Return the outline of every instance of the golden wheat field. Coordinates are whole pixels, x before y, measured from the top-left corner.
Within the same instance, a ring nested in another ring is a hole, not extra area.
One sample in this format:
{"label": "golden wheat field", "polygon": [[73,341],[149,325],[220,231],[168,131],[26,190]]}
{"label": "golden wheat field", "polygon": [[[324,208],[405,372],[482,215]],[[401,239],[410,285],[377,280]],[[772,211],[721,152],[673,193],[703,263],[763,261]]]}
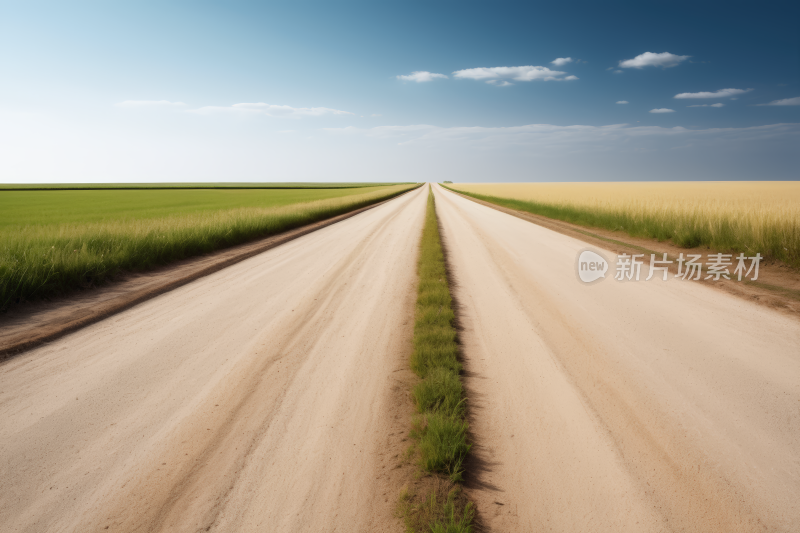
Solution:
{"label": "golden wheat field", "polygon": [[636,236],[645,236],[672,241],[681,246],[704,245],[725,250],[755,253],[782,260],[800,267],[800,182],[790,182],[638,182],[461,184],[449,185],[453,189],[504,205],[583,225],[623,231]]}

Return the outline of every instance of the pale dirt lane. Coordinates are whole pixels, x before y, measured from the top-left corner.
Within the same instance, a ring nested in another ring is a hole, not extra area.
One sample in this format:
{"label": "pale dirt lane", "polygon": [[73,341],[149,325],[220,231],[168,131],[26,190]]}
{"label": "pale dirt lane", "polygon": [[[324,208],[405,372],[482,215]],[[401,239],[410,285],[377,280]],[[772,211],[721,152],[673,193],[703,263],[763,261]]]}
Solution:
{"label": "pale dirt lane", "polygon": [[376,491],[381,437],[385,438],[385,403],[392,371],[407,363],[415,297],[415,264],[427,190],[423,188],[349,219],[303,237],[207,277],[0,365],[0,523],[3,531],[362,531],[398,527],[384,496]]}
{"label": "pale dirt lane", "polygon": [[673,280],[621,284],[610,278],[589,287],[580,283],[574,272],[575,259],[586,244],[434,187],[444,239],[449,251],[464,328],[462,333],[479,463],[470,491],[492,531],[727,531],[797,531],[800,514],[800,324],[784,316],[712,289]]}

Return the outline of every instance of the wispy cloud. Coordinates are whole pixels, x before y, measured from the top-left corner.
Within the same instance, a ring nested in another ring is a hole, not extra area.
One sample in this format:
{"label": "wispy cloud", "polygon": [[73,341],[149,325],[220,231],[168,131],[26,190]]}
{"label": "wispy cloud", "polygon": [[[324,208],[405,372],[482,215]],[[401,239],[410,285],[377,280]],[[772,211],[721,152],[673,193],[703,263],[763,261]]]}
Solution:
{"label": "wispy cloud", "polygon": [[667,113],[674,113],[675,111],[671,109],[665,108],[655,108],[657,109],[652,109],[648,112],[651,113],[658,114]]}
{"label": "wispy cloud", "polygon": [[[592,180],[609,181],[652,179],[752,179],[753,174],[765,179],[796,179],[796,148],[800,139],[800,124],[776,124],[744,128],[695,129],[621,124],[600,126],[531,124],[504,128],[468,127],[444,128],[429,125],[393,126],[366,130],[367,124],[378,126],[387,122],[358,123],[366,129],[344,128],[310,135],[308,130],[295,127],[300,121],[257,117],[255,122],[269,121],[275,130],[297,129],[297,133],[281,133],[260,127],[257,135],[236,136],[237,131],[208,124],[204,135],[188,138],[183,134],[185,125],[173,130],[167,122],[148,132],[135,128],[98,128],[82,123],[67,124],[50,115],[0,111],[0,143],[5,149],[0,161],[0,175],[12,175],[23,181],[45,181],[57,173],[63,181],[108,181],[110,172],[115,181],[134,181],[143,175],[172,180],[218,181],[220,175],[235,175],[242,180],[263,181],[265,175],[277,175],[301,181],[326,180],[336,181],[373,180],[377,168],[391,181],[402,181],[412,174],[417,181],[434,181],[448,175],[463,181],[485,181],[488,176],[501,176],[506,180],[530,181],[544,176],[549,180]],[[752,153],[767,153],[766,159],[753,159]],[[692,115],[686,111],[673,117]]]}
{"label": "wispy cloud", "polygon": [[426,71],[415,71],[408,75],[400,75],[396,76],[398,80],[407,81],[411,81],[419,83],[425,82],[429,82],[433,80],[438,78],[443,79],[448,79],[448,76],[438,73],[433,73]]}
{"label": "wispy cloud", "polygon": [[545,153],[550,153],[550,149],[555,148],[571,151],[618,149],[628,145],[619,141],[635,138],[641,139],[667,137],[673,138],[730,140],[767,139],[788,136],[800,139],[800,124],[778,124],[740,128],[689,129],[684,127],[634,126],[627,124],[618,124],[602,126],[575,125],[569,126],[560,126],[548,124],[535,124],[507,127],[441,127],[423,124],[400,126],[381,126],[364,129],[355,127],[325,128],[328,133],[390,140],[400,145],[423,144],[493,145],[499,147],[523,146],[538,147]]}
{"label": "wispy cloud", "polygon": [[207,106],[196,109],[190,110],[188,112],[204,115],[208,115],[224,113],[232,113],[258,115],[264,115],[274,117],[288,117],[292,118],[311,117],[316,117],[326,115],[353,115],[353,113],[340,110],[322,107],[302,108],[298,108],[285,105],[277,105],[262,103],[240,103],[230,106]]}
{"label": "wispy cloud", "polygon": [[500,87],[504,87],[514,85],[514,84],[509,82],[505,80],[500,81],[502,80],[491,79],[493,80],[488,80],[487,83],[493,85]]}
{"label": "wispy cloud", "polygon": [[795,106],[800,105],[800,97],[793,97],[795,98],[790,98],[772,101],[772,102],[765,104],[757,104],[763,106]]}
{"label": "wispy cloud", "polygon": [[114,104],[119,107],[178,107],[187,105],[182,102],[173,102],[165,100],[128,100]]}
{"label": "wispy cloud", "polygon": [[514,67],[484,67],[460,70],[453,72],[453,77],[463,79],[484,80],[488,83],[494,83],[493,80],[511,79],[515,81],[532,81],[536,80],[553,81],[574,80],[579,78],[572,76],[563,77],[568,73],[561,71],[552,70],[547,67],[539,66],[516,66]]}
{"label": "wispy cloud", "polygon": [[710,107],[719,108],[724,107],[724,103],[717,103],[713,104],[698,104],[686,106],[691,108],[694,107]]}
{"label": "wispy cloud", "polygon": [[657,67],[668,68],[676,66],[687,59],[692,56],[684,55],[676,55],[668,52],[658,53],[646,52],[631,59],[619,61],[619,68],[635,68],[639,69],[650,66]]}
{"label": "wispy cloud", "polygon": [[616,104],[627,104],[630,102],[623,100],[619,100],[621,101],[617,101]]}
{"label": "wispy cloud", "polygon": [[551,64],[552,64],[559,67],[567,64],[573,62],[573,59],[570,57],[567,57],[563,58],[558,58],[552,61]]}
{"label": "wispy cloud", "polygon": [[744,89],[726,88],[711,92],[681,93],[674,96],[675,99],[708,99],[715,98],[713,99],[732,97],[752,91],[752,88]]}

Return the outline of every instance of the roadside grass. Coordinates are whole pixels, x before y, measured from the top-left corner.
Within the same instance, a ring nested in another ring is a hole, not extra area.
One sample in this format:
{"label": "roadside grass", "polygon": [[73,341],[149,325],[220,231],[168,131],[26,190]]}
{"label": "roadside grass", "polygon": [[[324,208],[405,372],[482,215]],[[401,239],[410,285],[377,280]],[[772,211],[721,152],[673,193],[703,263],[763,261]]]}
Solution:
{"label": "roadside grass", "polygon": [[633,237],[651,238],[688,248],[704,246],[721,251],[754,255],[758,252],[766,258],[779,260],[795,268],[800,268],[800,182],[681,182],[655,183],[550,183],[447,185],[451,190],[498,205],[588,227],[624,232]]}
{"label": "roadside grass", "polygon": [[413,344],[410,367],[422,379],[413,387],[412,395],[417,413],[413,419],[411,434],[416,446],[410,453],[424,473],[438,477],[432,489],[422,494],[402,493],[398,505],[398,514],[404,517],[407,529],[414,532],[428,531],[454,533],[470,533],[475,507],[464,497],[458,484],[462,479],[463,465],[471,447],[468,441],[464,391],[460,379],[461,365],[458,360],[458,349],[454,324],[455,319],[433,195],[430,189],[418,263],[419,285],[416,305]]}
{"label": "roadside grass", "polygon": [[278,233],[345,213],[401,194],[417,185],[397,185],[385,187],[325,190],[195,191],[32,191],[0,192],[0,311],[17,303],[36,298],[48,298],[76,289],[97,285],[130,271],[141,271]]}

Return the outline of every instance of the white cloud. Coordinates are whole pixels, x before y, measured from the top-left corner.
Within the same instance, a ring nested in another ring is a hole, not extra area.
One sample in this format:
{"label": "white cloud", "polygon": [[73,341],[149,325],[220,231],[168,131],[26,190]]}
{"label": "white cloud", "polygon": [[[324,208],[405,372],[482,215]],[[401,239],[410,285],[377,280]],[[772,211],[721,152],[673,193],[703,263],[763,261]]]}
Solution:
{"label": "white cloud", "polygon": [[182,106],[187,105],[182,102],[172,102],[164,100],[155,101],[151,100],[128,100],[115,104],[115,105],[119,107],[159,107]]}
{"label": "white cloud", "polygon": [[658,53],[646,52],[631,59],[619,61],[619,67],[624,68],[635,68],[640,69],[644,67],[653,66],[667,68],[676,66],[683,61],[692,56],[684,56],[672,54],[668,52]]}
{"label": "white cloud", "polygon": [[567,64],[573,62],[573,60],[570,56],[565,58],[558,58],[552,61],[551,64],[552,64],[559,67]]}
{"label": "white cloud", "polygon": [[514,85],[514,84],[504,80],[500,81],[495,79],[491,79],[486,82],[486,83],[500,87],[510,86]]}
{"label": "white cloud", "polygon": [[790,98],[772,101],[772,102],[765,104],[757,104],[763,106],[791,106],[800,105],[800,97],[793,97],[795,98]]}
{"label": "white cloud", "polygon": [[563,79],[569,81],[575,80],[578,80],[579,78],[578,77],[574,75],[571,75],[566,77]]}
{"label": "white cloud", "polygon": [[230,106],[207,106],[188,111],[193,113],[205,115],[224,113],[233,113],[259,115],[265,115],[275,117],[289,117],[293,118],[308,117],[314,117],[326,115],[353,115],[353,113],[345,111],[323,107],[303,108],[299,108],[283,105],[275,105],[263,103],[240,103]]}
{"label": "white cloud", "polygon": [[621,101],[617,101],[616,104],[627,104],[630,102],[623,100],[619,100]]}
{"label": "white cloud", "polygon": [[613,71],[614,74],[622,74],[623,72],[623,71],[618,69]]}
{"label": "white cloud", "polygon": [[752,91],[754,89],[741,89],[727,88],[725,89],[721,89],[717,91],[711,92],[681,93],[674,96],[675,99],[708,99],[715,98],[713,99],[730,97],[734,96]]}
{"label": "white cloud", "polygon": [[461,79],[487,80],[512,79],[516,81],[531,81],[535,80],[554,81],[564,80],[563,76],[567,74],[566,72],[552,70],[546,67],[538,66],[517,66],[515,67],[494,67],[488,68],[484,67],[460,70],[453,72],[453,77]]}
{"label": "white cloud", "polygon": [[713,104],[698,104],[686,106],[689,107],[710,107],[719,108],[724,107],[724,103],[717,103]]}
{"label": "white cloud", "polygon": [[433,73],[426,71],[415,71],[408,75],[398,75],[397,79],[405,81],[413,81],[418,83],[427,82],[431,81],[437,78],[446,79],[449,77],[445,75],[438,73]]}
{"label": "white cloud", "polygon": [[671,109],[665,108],[658,108],[648,111],[651,113],[657,114],[666,113],[674,113],[675,111]]}

